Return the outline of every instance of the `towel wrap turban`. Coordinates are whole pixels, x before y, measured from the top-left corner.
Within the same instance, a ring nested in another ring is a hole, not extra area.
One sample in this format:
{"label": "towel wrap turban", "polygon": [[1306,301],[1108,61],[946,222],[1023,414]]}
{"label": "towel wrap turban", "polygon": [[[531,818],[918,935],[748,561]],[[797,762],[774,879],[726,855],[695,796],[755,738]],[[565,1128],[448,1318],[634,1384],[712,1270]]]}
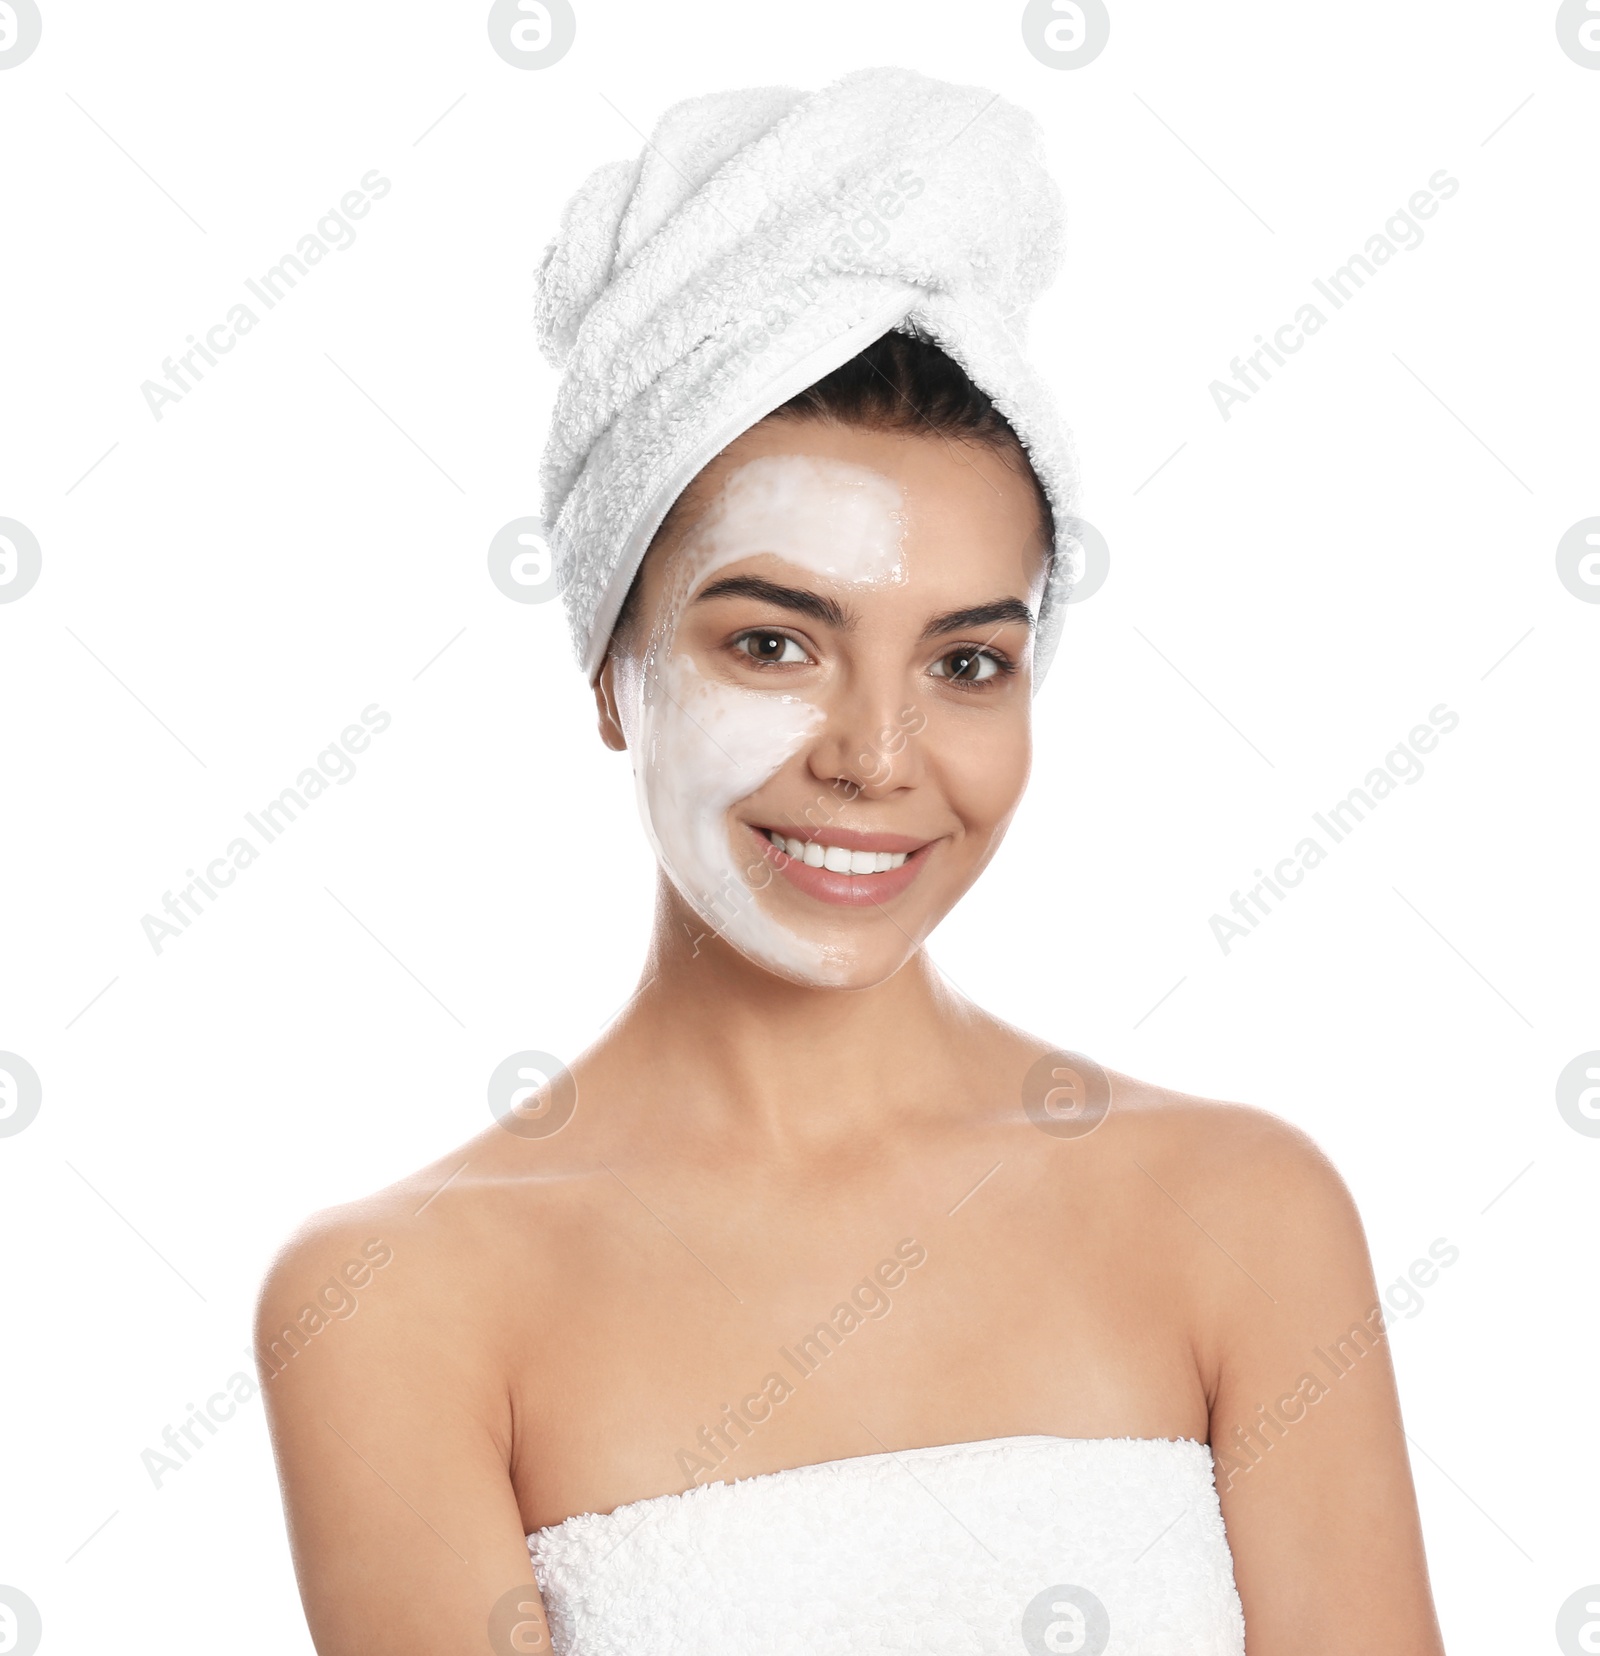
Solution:
{"label": "towel wrap turban", "polygon": [[619,609],[657,528],[691,479],[739,434],[890,330],[914,331],[941,347],[991,399],[1016,432],[1053,509],[1056,551],[1034,638],[1035,689],[1056,648],[1065,604],[1083,563],[1076,522],[1077,464],[1048,389],[1025,356],[1027,309],[1061,264],[1064,215],[1035,118],[991,92],[888,66],[858,70],[816,92],[769,86],[697,96],[668,108],[639,156],[598,166],[569,200],[537,272],[535,314],[541,350],[561,375],[541,469],[542,503],[579,662],[591,681],[599,672]]}

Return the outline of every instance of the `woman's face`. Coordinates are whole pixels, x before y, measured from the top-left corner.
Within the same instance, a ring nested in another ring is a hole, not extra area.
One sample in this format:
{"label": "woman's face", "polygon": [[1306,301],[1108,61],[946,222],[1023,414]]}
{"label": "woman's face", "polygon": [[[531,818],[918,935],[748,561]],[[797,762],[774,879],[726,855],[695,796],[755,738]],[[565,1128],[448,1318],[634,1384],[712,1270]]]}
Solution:
{"label": "woman's face", "polygon": [[1045,574],[1045,532],[1034,486],[1015,460],[980,444],[786,418],[759,422],[699,475],[643,561],[634,622],[614,643],[597,687],[604,739],[631,752],[641,812],[658,859],[685,911],[679,917],[700,949],[722,940],[769,971],[801,984],[862,988],[888,979],[917,949],[994,855],[1026,784],[1030,760],[1031,639]]}

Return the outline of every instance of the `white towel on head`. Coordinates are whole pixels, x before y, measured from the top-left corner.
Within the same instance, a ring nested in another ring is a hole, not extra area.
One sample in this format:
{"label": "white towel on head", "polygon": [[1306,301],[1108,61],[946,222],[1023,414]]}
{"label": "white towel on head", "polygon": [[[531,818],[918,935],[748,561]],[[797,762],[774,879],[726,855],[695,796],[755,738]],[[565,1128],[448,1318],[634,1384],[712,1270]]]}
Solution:
{"label": "white towel on head", "polygon": [[542,466],[543,515],[560,559],[562,589],[580,663],[591,680],[599,671],[617,614],[657,527],[690,480],[739,434],[888,331],[914,328],[957,360],[1017,431],[1054,511],[1056,553],[1034,640],[1035,688],[1054,654],[1066,599],[1083,566],[1074,515],[1078,472],[1050,393],[1025,356],[1026,309],[1062,261],[1061,196],[1045,165],[1041,131],[1032,116],[990,92],[888,67],[857,70],[818,92],[764,86],[680,101],[663,115],[638,158],[599,166],[570,200],[536,277],[536,320],[545,357],[563,371]]}

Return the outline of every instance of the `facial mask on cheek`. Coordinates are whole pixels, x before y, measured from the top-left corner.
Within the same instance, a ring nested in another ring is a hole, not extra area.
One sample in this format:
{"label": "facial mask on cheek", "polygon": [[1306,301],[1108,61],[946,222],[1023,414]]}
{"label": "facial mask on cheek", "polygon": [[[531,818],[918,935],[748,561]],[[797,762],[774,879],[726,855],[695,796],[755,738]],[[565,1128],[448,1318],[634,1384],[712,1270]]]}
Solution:
{"label": "facial mask on cheek", "polygon": [[776,925],[760,906],[759,889],[777,875],[752,839],[744,856],[733,854],[728,811],[759,788],[799,749],[822,719],[822,710],[799,698],[741,689],[704,679],[687,656],[675,656],[666,665],[662,698],[646,701],[641,722],[645,761],[637,774],[641,812],[657,856],[678,889],[710,929],[719,932],[743,952],[789,974],[823,982],[834,979],[839,963],[830,959],[828,949]]}
{"label": "facial mask on cheek", "polygon": [[779,875],[743,826],[730,822],[730,809],[755,792],[804,746],[826,718],[823,709],[799,696],[708,679],[676,645],[678,626],[691,599],[717,569],[765,552],[835,581],[878,584],[904,581],[902,497],[899,486],[881,474],[843,461],[797,454],[759,457],[731,473],[703,521],[677,553],[669,593],[637,674],[630,674],[632,716],[629,733],[640,810],[655,853],[676,888],[706,924],[747,955],[786,976],[820,984],[844,981],[851,955],[843,940],[804,936],[774,919],[763,906],[761,890]]}

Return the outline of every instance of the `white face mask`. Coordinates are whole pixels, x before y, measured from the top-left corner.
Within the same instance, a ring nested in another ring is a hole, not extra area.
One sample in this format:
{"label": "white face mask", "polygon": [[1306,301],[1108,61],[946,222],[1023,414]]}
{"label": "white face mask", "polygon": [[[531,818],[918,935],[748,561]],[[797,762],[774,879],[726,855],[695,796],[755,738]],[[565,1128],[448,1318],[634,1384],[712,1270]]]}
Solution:
{"label": "white face mask", "polygon": [[824,723],[824,709],[798,694],[737,686],[704,677],[676,647],[678,627],[692,598],[720,568],[765,553],[834,582],[877,586],[904,582],[904,501],[899,485],[879,472],[833,458],[774,454],[753,459],[730,473],[708,511],[675,553],[662,608],[637,670],[618,683],[641,815],[656,855],[677,890],[706,925],[754,960],[791,980],[823,985],[845,981],[852,959],[843,940],[805,936],[776,921],[760,894],[776,872],[728,812],[760,788]]}

